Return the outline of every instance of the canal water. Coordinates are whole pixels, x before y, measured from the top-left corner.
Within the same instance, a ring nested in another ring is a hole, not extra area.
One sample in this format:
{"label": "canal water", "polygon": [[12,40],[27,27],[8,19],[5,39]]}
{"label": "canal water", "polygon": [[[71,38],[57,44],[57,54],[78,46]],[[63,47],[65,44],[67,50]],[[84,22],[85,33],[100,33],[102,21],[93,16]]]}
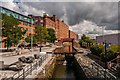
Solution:
{"label": "canal water", "polygon": [[68,53],[74,53],[77,51],[70,45],[72,44],[67,43],[63,45],[63,47],[57,49],[53,52],[59,53],[60,52],[61,53],[66,53],[66,55],[64,54],[64,56],[60,54],[57,55],[58,54],[55,54],[57,57],[58,60],[55,62],[57,63],[55,68],[53,74],[52,80],[87,80],[85,74],[82,69],[81,67],[75,58],[74,55]]}
{"label": "canal water", "polygon": [[[64,59],[60,60],[57,61],[58,64],[56,65],[55,70],[53,74],[53,78],[52,79],[54,80],[59,79],[63,80],[61,79],[65,80],[68,80],[73,79],[71,80],[76,80],[76,76],[75,76],[73,68],[73,64],[74,60],[73,61],[73,56],[71,56],[65,57],[64,55]],[[61,52],[59,53],[63,52],[61,53],[68,52],[66,53],[73,52],[74,48],[73,50],[71,46],[64,46],[64,47],[56,49],[55,52]],[[67,58],[67,59],[66,60],[66,58]]]}
{"label": "canal water", "polygon": [[75,80],[75,75],[71,65],[66,64],[65,66],[65,63],[63,64],[60,65],[60,64],[56,66],[56,68],[53,75],[53,79],[69,79],[67,80],[71,79],[74,79]]}

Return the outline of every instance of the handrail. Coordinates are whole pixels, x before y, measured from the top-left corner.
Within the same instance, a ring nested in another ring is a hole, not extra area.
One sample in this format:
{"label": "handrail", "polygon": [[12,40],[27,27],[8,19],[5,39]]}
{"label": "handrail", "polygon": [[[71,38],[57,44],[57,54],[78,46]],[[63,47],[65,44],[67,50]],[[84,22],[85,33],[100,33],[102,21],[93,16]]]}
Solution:
{"label": "handrail", "polygon": [[[110,72],[108,69],[105,69],[101,66],[95,62],[94,62],[90,64],[94,67],[97,66],[95,67],[100,70],[98,71],[100,72],[96,72],[101,74],[100,71],[101,72],[105,73],[101,75],[106,75],[106,78],[110,78],[117,79],[117,77],[111,73]],[[105,77],[104,76],[104,78],[105,78]]]}
{"label": "handrail", "polygon": [[[32,74],[32,71],[36,69],[42,65],[43,61],[45,61],[47,57],[47,54],[46,54],[42,56],[37,60],[33,63],[30,64],[26,66],[20,71],[19,71],[16,73],[12,75],[12,77],[4,79],[5,80],[9,80],[9,79],[12,80],[19,80],[19,78],[22,78],[23,80],[30,74]],[[10,79],[10,78],[11,78],[12,79]]]}
{"label": "handrail", "polygon": [[[85,55],[84,57],[80,57],[78,58],[78,62],[85,73],[86,75],[88,75],[88,77],[101,78],[108,78],[106,79],[110,78],[114,80],[115,79],[116,80],[117,78],[118,77],[113,74],[107,69],[105,69],[100,65],[94,61],[90,62],[90,64],[86,64],[89,62],[89,58],[85,58]],[[90,73],[86,74],[88,71]],[[86,72],[86,70],[87,70],[87,71]],[[91,76],[89,76],[89,75],[90,75]]]}

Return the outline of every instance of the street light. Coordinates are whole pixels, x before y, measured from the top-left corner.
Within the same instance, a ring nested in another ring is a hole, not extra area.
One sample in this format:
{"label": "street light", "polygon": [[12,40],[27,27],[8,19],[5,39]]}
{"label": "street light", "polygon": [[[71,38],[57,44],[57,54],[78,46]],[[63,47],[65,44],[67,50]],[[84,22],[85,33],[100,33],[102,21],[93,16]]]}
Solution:
{"label": "street light", "polygon": [[40,30],[40,51],[41,53],[42,41],[42,29],[41,31],[42,27]]}
{"label": "street light", "polygon": [[[104,34],[105,26],[102,26],[102,30],[103,42],[105,54],[105,58],[107,55],[106,56],[107,50],[111,44],[112,43],[108,43],[106,42]],[[107,61],[105,61],[105,67],[104,76],[105,80],[107,79],[106,73],[107,65]]]}
{"label": "street light", "polygon": [[[104,46],[105,56],[106,58],[106,40],[104,38],[104,32],[105,26],[102,26],[102,41]],[[105,67],[104,76],[105,80],[106,80],[106,70],[107,62],[105,60]]]}
{"label": "street light", "polygon": [[[42,41],[42,29],[41,31],[42,27],[40,30],[40,46],[39,50],[41,53]],[[40,23],[39,25],[39,20],[35,20],[35,23],[38,24],[36,25],[41,27]],[[38,18],[39,18],[39,17],[38,16]]]}

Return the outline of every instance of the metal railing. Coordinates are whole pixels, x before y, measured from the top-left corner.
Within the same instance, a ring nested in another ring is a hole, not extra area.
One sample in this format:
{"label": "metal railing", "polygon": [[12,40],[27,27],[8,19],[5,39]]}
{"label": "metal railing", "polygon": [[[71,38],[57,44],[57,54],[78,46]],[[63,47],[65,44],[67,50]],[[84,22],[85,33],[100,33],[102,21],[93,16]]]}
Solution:
{"label": "metal railing", "polygon": [[101,66],[95,62],[93,62],[92,64],[91,62],[92,68],[92,70],[95,70],[97,75],[96,76],[96,77],[101,78],[103,78],[115,80],[117,79],[117,77],[111,73],[108,69],[105,69]]}
{"label": "metal railing", "polygon": [[13,76],[9,78],[5,79],[2,80],[20,80],[18,79],[22,80],[20,79],[24,80],[25,80],[25,79],[27,76],[32,74],[32,71],[36,69],[37,71],[37,68],[41,66],[44,61],[46,60],[47,56],[47,54],[43,55],[38,59],[32,63],[26,66],[20,71],[16,72],[18,73],[13,74]]}
{"label": "metal railing", "polygon": [[78,62],[86,75],[88,78],[104,78],[112,80],[116,80],[118,78],[116,76],[111,73],[108,69],[105,69],[97,63],[93,61],[92,61],[88,58],[85,56],[83,58],[83,56],[79,58],[78,57]]}

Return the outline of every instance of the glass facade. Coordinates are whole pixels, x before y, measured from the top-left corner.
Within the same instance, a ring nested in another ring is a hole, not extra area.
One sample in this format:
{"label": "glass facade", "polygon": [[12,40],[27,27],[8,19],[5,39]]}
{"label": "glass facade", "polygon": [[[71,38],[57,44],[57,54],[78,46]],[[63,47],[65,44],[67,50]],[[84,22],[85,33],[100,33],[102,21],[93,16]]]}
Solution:
{"label": "glass facade", "polygon": [[28,17],[23,15],[10,10],[2,7],[0,7],[1,12],[8,15],[9,17],[11,15],[15,18],[19,20],[27,22],[33,24],[34,22],[34,20]]}

